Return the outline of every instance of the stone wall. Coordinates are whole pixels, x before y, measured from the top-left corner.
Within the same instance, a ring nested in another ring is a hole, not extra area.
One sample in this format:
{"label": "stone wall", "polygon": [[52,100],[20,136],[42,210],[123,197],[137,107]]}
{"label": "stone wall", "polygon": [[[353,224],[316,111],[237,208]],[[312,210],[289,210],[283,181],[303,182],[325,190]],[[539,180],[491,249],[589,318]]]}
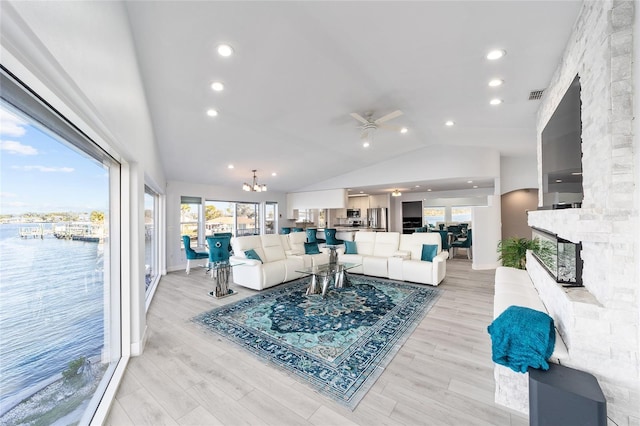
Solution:
{"label": "stone wall", "polygon": [[[581,209],[529,211],[529,225],[545,229],[573,242],[582,242],[583,275],[584,289],[566,289],[555,283],[533,258],[528,259],[529,274],[569,349],[570,358],[563,364],[595,374],[607,398],[608,417],[618,425],[640,425],[640,273],[640,258],[637,253],[638,217],[636,190],[638,171],[634,166],[635,151],[640,148],[639,136],[633,134],[633,104],[634,90],[633,67],[634,3],[630,1],[585,1],[559,67],[545,93],[538,115],[538,156],[540,160],[540,134],[577,73],[580,77],[581,86],[584,202]],[[538,177],[541,184],[542,176],[539,163]]]}

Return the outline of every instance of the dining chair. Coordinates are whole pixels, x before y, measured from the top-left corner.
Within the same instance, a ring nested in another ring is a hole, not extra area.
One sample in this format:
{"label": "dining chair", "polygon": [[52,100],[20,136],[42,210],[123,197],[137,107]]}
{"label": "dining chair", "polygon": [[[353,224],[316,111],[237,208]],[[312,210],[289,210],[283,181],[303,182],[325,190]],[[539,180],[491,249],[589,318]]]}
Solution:
{"label": "dining chair", "polygon": [[304,232],[304,229],[300,227],[293,227],[291,230],[291,232]]}
{"label": "dining chair", "polygon": [[455,241],[451,245],[453,252],[451,257],[455,257],[456,249],[461,248],[465,248],[466,250],[468,259],[471,259],[472,234],[472,228],[467,230],[466,238],[461,238]]}
{"label": "dining chair", "polygon": [[230,253],[228,248],[230,244],[230,237],[226,236],[217,237],[215,236],[207,236],[206,238],[209,251],[208,257],[209,259],[209,269],[211,273],[211,277],[213,278],[215,269],[222,263],[228,263],[230,257]]}
{"label": "dining chair", "polygon": [[205,259],[209,257],[209,254],[205,252],[198,252],[192,249],[190,245],[191,241],[189,235],[183,235],[182,237],[184,245],[186,258],[187,260],[186,273],[189,274],[190,272],[190,261],[192,260]]}
{"label": "dining chair", "polygon": [[229,244],[228,249],[231,256],[233,254],[232,249],[232,247],[230,241],[233,236],[234,235],[230,232],[216,232],[218,233],[213,233],[213,236],[216,237],[228,237],[229,239]]}
{"label": "dining chair", "polygon": [[325,232],[326,245],[338,245],[343,244],[344,241],[336,238],[336,234],[337,230],[334,228],[327,228],[326,227]]}
{"label": "dining chair", "polygon": [[281,230],[281,234],[285,235],[291,233],[291,228],[289,227],[282,227]]}
{"label": "dining chair", "polygon": [[449,234],[447,230],[437,230],[436,232],[440,233],[441,237],[441,240],[442,250],[449,250]]}

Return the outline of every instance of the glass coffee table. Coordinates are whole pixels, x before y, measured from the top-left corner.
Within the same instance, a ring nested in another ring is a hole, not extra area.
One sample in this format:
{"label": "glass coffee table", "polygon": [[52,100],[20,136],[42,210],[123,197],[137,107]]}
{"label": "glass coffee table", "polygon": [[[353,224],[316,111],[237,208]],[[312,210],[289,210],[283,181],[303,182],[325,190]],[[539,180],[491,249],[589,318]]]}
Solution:
{"label": "glass coffee table", "polygon": [[311,276],[312,278],[305,295],[320,294],[324,297],[328,289],[330,283],[332,280],[336,289],[349,286],[349,281],[347,271],[361,265],[357,263],[332,263],[307,267],[296,270],[296,272],[303,273]]}

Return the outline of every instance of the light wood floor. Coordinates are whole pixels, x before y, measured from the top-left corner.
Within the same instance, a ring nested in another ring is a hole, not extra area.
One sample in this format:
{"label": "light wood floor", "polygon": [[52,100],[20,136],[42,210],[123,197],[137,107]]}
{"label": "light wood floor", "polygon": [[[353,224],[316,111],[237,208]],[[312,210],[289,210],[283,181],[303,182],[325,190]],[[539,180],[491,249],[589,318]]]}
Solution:
{"label": "light wood floor", "polygon": [[490,339],[485,327],[492,321],[494,271],[474,271],[462,251],[460,256],[447,262],[447,276],[441,285],[442,295],[354,411],[349,410],[318,394],[286,373],[267,365],[230,343],[199,329],[190,319],[200,313],[225,303],[230,303],[255,292],[232,285],[240,294],[218,301],[208,296],[212,281],[196,268],[188,277],[184,272],[175,272],[163,277],[148,313],[148,340],[143,356],[132,358],[107,420],[109,425],[395,425],[527,425],[529,419],[493,403],[494,387]]}

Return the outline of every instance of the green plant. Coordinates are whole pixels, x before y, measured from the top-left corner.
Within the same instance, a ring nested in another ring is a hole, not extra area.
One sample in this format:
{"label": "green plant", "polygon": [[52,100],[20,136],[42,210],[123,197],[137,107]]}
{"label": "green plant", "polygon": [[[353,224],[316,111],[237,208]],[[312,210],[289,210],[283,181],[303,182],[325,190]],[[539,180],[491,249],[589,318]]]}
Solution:
{"label": "green plant", "polygon": [[501,241],[498,244],[497,250],[499,254],[499,258],[503,266],[512,267],[519,269],[525,269],[526,265],[526,254],[527,250],[531,250],[544,262],[550,260],[553,255],[553,243],[546,241],[542,241],[538,238],[532,239],[512,237]]}
{"label": "green plant", "polygon": [[78,375],[80,368],[84,365],[85,361],[85,357],[81,357],[68,363],[68,368],[62,372],[62,375],[65,380],[70,380],[74,378]]}

